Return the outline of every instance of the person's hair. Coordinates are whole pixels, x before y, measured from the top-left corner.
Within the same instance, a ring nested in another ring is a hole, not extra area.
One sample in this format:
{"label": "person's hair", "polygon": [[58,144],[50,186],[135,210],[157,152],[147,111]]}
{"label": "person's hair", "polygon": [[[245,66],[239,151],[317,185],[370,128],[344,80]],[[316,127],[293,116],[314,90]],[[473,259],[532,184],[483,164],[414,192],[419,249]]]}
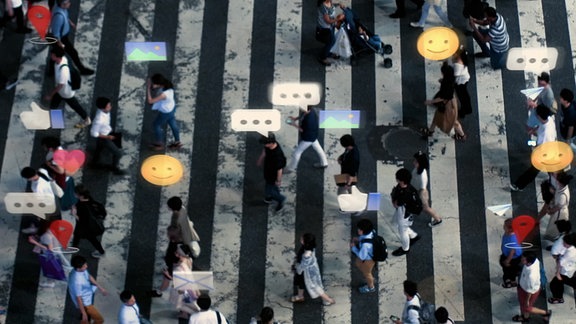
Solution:
{"label": "person's hair", "polygon": [[357,228],[363,231],[364,234],[367,234],[373,231],[374,229],[373,223],[368,219],[364,218],[360,220],[359,220],[357,224]]}
{"label": "person's hair", "polygon": [[343,135],[340,139],[340,142],[341,146],[346,147],[351,146],[355,146],[355,141],[353,137],[349,134],[345,134],[347,135]]}
{"label": "person's hair", "polygon": [[124,303],[128,302],[131,298],[132,298],[133,294],[130,290],[125,290],[120,293],[120,300]]}
{"label": "person's hair", "polygon": [[555,224],[557,228],[560,233],[568,233],[572,230],[572,226],[570,221],[569,220],[565,220],[561,219],[555,222]]}
{"label": "person's hair", "polygon": [[74,191],[77,195],[85,198],[90,200],[92,199],[91,196],[90,192],[84,185],[80,183],[75,186]]}
{"label": "person's hair", "polygon": [[528,264],[532,264],[535,262],[536,258],[536,254],[532,251],[524,251],[522,254],[522,255],[526,260]]}
{"label": "person's hair", "polygon": [[274,317],[274,312],[272,308],[270,307],[264,307],[261,311],[259,316],[262,323],[267,323],[271,321]]}
{"label": "person's hair", "polygon": [[541,104],[536,107],[536,113],[538,116],[539,117],[544,120],[548,119],[548,118],[551,114],[550,108],[542,104]]}
{"label": "person's hair", "polygon": [[448,312],[446,308],[441,306],[435,311],[434,316],[437,322],[440,323],[446,323],[448,320],[448,316],[449,316]]}
{"label": "person's hair", "polygon": [[105,97],[98,97],[95,103],[97,108],[101,109],[105,109],[106,107],[111,101],[109,98]]}
{"label": "person's hair", "polygon": [[565,186],[568,185],[573,178],[573,176],[563,171],[556,175],[556,178],[558,182]]}
{"label": "person's hair", "polygon": [[178,242],[182,241],[181,232],[179,226],[175,225],[171,225],[167,227],[167,235],[170,241],[173,242]]}
{"label": "person's hair", "polygon": [[506,218],[504,222],[504,226],[508,229],[512,229],[512,226],[513,218]]}
{"label": "person's hair", "polygon": [[273,132],[268,132],[268,136],[261,136],[261,138],[259,140],[260,143],[265,145],[266,144],[276,143],[277,142],[275,136]]}
{"label": "person's hair", "polygon": [[560,91],[560,97],[566,101],[568,102],[572,102],[574,99],[574,95],[572,91],[568,89],[565,88]]}
{"label": "person's hair", "polygon": [[395,175],[396,180],[409,184],[411,181],[412,177],[411,173],[408,169],[404,168],[402,168],[398,170]]}
{"label": "person's hair", "polygon": [[297,254],[297,261],[300,262],[302,261],[302,256],[306,250],[310,251],[316,248],[316,240],[314,235],[310,233],[306,233],[302,235],[302,239],[303,243],[300,248]]}
{"label": "person's hair", "polygon": [[180,197],[175,196],[170,198],[169,198],[167,202],[168,207],[172,210],[178,211],[181,210],[183,203]]}
{"label": "person's hair", "polygon": [[196,303],[201,310],[207,310],[210,308],[211,304],[211,299],[209,295],[205,294],[201,294],[196,301]]}
{"label": "person's hair", "polygon": [[158,85],[162,86],[162,88],[166,90],[168,89],[172,89],[174,87],[173,86],[172,82],[165,78],[162,74],[157,73],[153,75],[152,74],[151,81],[152,83]]}
{"label": "person's hair", "polygon": [[442,82],[446,82],[449,84],[453,84],[455,82],[454,69],[453,67],[445,63],[441,67],[441,72],[443,76]]}
{"label": "person's hair", "polygon": [[462,60],[463,65],[468,66],[469,62],[468,61],[468,54],[464,46],[462,45],[461,45],[454,55],[458,57]]}
{"label": "person's hair", "polygon": [[41,236],[49,230],[50,226],[54,220],[49,220],[51,221],[44,221],[40,222],[36,235]]}
{"label": "person's hair", "polygon": [[575,246],[576,242],[576,233],[572,233],[563,236],[563,242],[569,245],[574,246]]}
{"label": "person's hair", "polygon": [[54,136],[47,136],[41,139],[41,145],[49,149],[56,149],[61,146],[61,143],[59,138]]}
{"label": "person's hair", "polygon": [[414,157],[418,164],[417,172],[418,174],[422,174],[423,171],[429,168],[429,161],[427,156],[426,153],[420,151],[416,153],[415,152]]}
{"label": "person's hair", "polygon": [[78,269],[82,267],[87,261],[83,256],[79,255],[74,255],[70,261],[71,265],[74,269]]}
{"label": "person's hair", "polygon": [[414,282],[409,280],[405,280],[403,283],[404,292],[410,296],[412,297],[416,295],[417,293],[417,284]]}
{"label": "person's hair", "polygon": [[24,167],[21,171],[20,173],[21,177],[26,178],[24,179],[29,179],[37,175],[37,171],[34,169],[30,167]]}
{"label": "person's hair", "polygon": [[317,7],[321,6],[325,0],[317,0]]}
{"label": "person's hair", "polygon": [[65,53],[64,49],[59,46],[55,45],[57,46],[53,46],[51,50],[52,54],[53,54],[58,57],[61,58],[65,55]]}
{"label": "person's hair", "polygon": [[486,7],[484,11],[486,17],[492,18],[496,18],[497,16],[497,12],[495,8],[491,7]]}
{"label": "person's hair", "polygon": [[70,2],[70,0],[58,0],[56,1],[58,6],[60,6],[65,3],[68,2]]}

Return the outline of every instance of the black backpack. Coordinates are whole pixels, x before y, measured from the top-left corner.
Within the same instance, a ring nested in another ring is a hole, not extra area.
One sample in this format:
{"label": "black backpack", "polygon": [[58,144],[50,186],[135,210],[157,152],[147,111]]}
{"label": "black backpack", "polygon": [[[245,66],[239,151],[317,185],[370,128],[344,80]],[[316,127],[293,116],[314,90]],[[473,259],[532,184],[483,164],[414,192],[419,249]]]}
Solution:
{"label": "black backpack", "polygon": [[61,69],[65,66],[69,68],[70,74],[70,79],[68,83],[71,86],[72,90],[76,90],[80,89],[81,85],[81,76],[79,71],[74,67],[67,64],[62,64],[59,69]]}
{"label": "black backpack", "polygon": [[408,185],[406,189],[406,196],[405,194],[406,199],[405,206],[407,212],[414,215],[418,215],[422,212],[423,208],[423,205],[418,192],[412,185]]}
{"label": "black backpack", "polygon": [[96,218],[99,219],[103,220],[107,217],[107,212],[103,204],[94,200],[90,200],[89,203],[90,214]]}
{"label": "black backpack", "polygon": [[408,306],[408,310],[413,309],[418,311],[419,315],[419,319],[420,323],[425,324],[436,324],[437,322],[435,318],[435,311],[436,309],[435,304],[430,303],[425,301],[421,298],[419,294],[415,295],[417,296],[420,302],[420,307],[413,305]]}
{"label": "black backpack", "polygon": [[373,251],[372,260],[378,262],[382,262],[386,260],[388,256],[387,245],[383,237],[378,235],[374,232],[373,238],[369,239],[362,239],[360,243],[372,243],[373,247]]}

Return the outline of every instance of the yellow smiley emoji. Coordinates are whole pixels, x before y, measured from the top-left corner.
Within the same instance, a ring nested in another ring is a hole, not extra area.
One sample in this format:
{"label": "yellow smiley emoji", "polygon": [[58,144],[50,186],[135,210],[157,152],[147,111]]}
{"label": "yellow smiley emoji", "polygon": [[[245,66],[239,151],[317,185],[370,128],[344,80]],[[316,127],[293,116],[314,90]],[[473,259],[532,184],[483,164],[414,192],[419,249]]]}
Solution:
{"label": "yellow smiley emoji", "polygon": [[168,186],[176,183],[183,177],[183,167],[179,160],[173,157],[166,155],[153,155],[142,162],[141,173],[145,180],[153,184],[161,186]]}
{"label": "yellow smiley emoji", "polygon": [[431,60],[443,60],[452,56],[459,48],[459,38],[455,31],[450,28],[444,27],[434,27],[426,30],[418,37],[417,44],[417,51],[424,57]]}
{"label": "yellow smiley emoji", "polygon": [[545,172],[554,172],[562,170],[572,163],[573,155],[571,147],[563,142],[555,141],[553,142],[547,142],[540,145],[535,148],[532,153],[531,158],[532,165],[539,170]]}

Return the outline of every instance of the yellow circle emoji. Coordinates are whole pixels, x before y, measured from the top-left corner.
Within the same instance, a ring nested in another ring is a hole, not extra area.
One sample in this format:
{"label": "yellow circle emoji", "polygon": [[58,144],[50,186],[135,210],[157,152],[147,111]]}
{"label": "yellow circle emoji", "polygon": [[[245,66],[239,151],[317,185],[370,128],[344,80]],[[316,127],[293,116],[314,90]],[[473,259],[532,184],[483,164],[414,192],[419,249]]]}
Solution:
{"label": "yellow circle emoji", "polygon": [[424,30],[418,38],[417,43],[417,51],[424,57],[431,60],[443,60],[452,56],[459,48],[459,38],[455,31],[450,28],[444,27],[435,27]]}
{"label": "yellow circle emoji", "polygon": [[180,161],[173,157],[166,155],[153,155],[142,162],[141,173],[144,179],[153,184],[161,186],[168,186],[177,183],[183,177],[183,167]]}
{"label": "yellow circle emoji", "polygon": [[572,162],[574,154],[571,148],[567,143],[556,141],[552,142],[546,142],[536,147],[531,154],[531,162],[534,167],[543,172],[554,172],[562,170],[568,166]]}

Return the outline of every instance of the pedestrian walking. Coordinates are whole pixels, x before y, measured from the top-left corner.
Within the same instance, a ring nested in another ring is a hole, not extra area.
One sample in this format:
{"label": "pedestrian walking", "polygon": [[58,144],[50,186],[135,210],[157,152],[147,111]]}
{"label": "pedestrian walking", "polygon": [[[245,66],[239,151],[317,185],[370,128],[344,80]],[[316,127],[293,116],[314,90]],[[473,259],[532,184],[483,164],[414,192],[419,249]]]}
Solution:
{"label": "pedestrian walking", "polygon": [[[58,48],[63,49],[72,60],[74,64],[82,75],[90,75],[94,74],[94,70],[86,67],[79,58],[79,55],[73,44],[69,39],[69,35],[72,29],[76,29],[76,24],[73,23],[69,17],[69,9],[71,5],[71,0],[57,0],[57,5],[52,8],[52,14],[50,22],[50,28],[52,37],[56,38],[57,41],[53,49]],[[56,72],[58,67],[56,67]]]}
{"label": "pedestrian walking", "polygon": [[38,171],[30,167],[24,167],[20,173],[21,177],[30,182],[31,191],[35,193],[54,197],[54,203],[56,206],[55,212],[50,214],[46,214],[45,219],[36,216],[32,218],[27,228],[22,229],[22,233],[27,234],[33,234],[37,232],[39,227],[42,222],[49,221],[53,219],[60,219],[59,200],[52,188],[50,181],[52,180],[49,176],[47,170],[40,168]]}
{"label": "pedestrian walking", "polygon": [[160,297],[164,294],[161,293],[166,290],[169,286],[171,282],[174,265],[178,263],[180,259],[177,253],[178,246],[184,244],[182,240],[180,228],[176,225],[169,225],[166,231],[169,242],[166,250],[164,258],[165,266],[162,270],[163,276],[163,280],[160,287],[151,291],[151,297]]}
{"label": "pedestrian walking", "polygon": [[306,289],[311,298],[314,299],[321,297],[324,306],[329,306],[335,303],[334,299],[327,295],[324,290],[320,271],[315,254],[316,244],[316,239],[314,235],[310,233],[306,233],[301,236],[300,241],[301,245],[296,255],[295,261],[292,267],[294,274],[294,284],[297,288],[298,294],[291,297],[291,303],[302,302],[305,300],[304,289]]}
{"label": "pedestrian walking", "polygon": [[55,88],[50,93],[45,96],[45,99],[50,102],[50,109],[58,109],[62,101],[69,105],[82,119],[83,121],[75,125],[76,128],[83,128],[91,124],[91,119],[75,97],[76,91],[72,89],[71,83],[71,74],[70,67],[63,48],[56,46],[51,50],[51,59],[54,63],[55,79]]}
{"label": "pedestrian walking", "polygon": [[197,304],[201,310],[199,312],[192,315],[189,320],[189,324],[227,324],[229,323],[223,314],[217,311],[210,309],[212,302],[210,296],[206,294],[203,294],[198,297]]}
{"label": "pedestrian walking", "polygon": [[563,237],[570,234],[572,231],[572,226],[570,220],[557,220],[556,225],[557,229],[560,234],[559,238],[550,246],[547,247],[546,250],[550,251],[553,258],[557,260],[560,255],[564,254],[566,249],[563,243]]}
{"label": "pedestrian walking", "polygon": [[533,306],[541,292],[541,280],[540,276],[541,270],[541,263],[537,258],[535,253],[531,251],[524,251],[521,257],[522,269],[520,276],[519,283],[517,290],[518,300],[520,307],[520,314],[513,317],[511,321],[515,322],[528,323],[530,319],[530,314],[535,314],[542,315],[543,322],[548,323],[552,314],[551,310],[547,311]]}
{"label": "pedestrian walking", "polygon": [[564,295],[564,285],[567,285],[576,288],[576,233],[572,233],[563,237],[563,244],[565,248],[565,252],[558,257],[556,265],[556,272],[554,277],[550,283],[550,289],[553,297],[548,298],[548,302],[552,304],[559,304],[564,303],[563,293]]}
{"label": "pedestrian walking", "polygon": [[87,262],[85,258],[79,255],[72,256],[71,264],[74,269],[70,272],[68,282],[68,290],[72,301],[78,310],[79,309],[82,315],[81,324],[87,324],[91,323],[98,324],[104,323],[104,319],[97,308],[94,305],[94,296],[96,291],[100,290],[104,297],[109,293],[89,274]]}
{"label": "pedestrian walking", "polygon": [[95,222],[95,218],[102,218],[106,216],[106,212],[102,204],[96,201],[91,197],[90,192],[84,185],[78,184],[75,188],[76,197],[78,198],[73,214],[76,219],[76,224],[73,237],[72,246],[77,247],[81,239],[85,239],[89,241],[95,249],[91,254],[92,257],[97,259],[105,255],[105,251],[97,237],[102,235],[102,230]]}
{"label": "pedestrian walking", "polygon": [[410,171],[405,168],[397,170],[395,176],[397,184],[393,189],[391,196],[393,206],[396,208],[394,216],[395,221],[397,224],[397,228],[401,243],[401,247],[392,252],[392,255],[397,256],[401,256],[409,253],[411,246],[422,237],[411,228],[414,216],[408,209],[408,204],[410,204],[413,199],[413,194],[416,193],[416,189],[410,184],[412,176]]}
{"label": "pedestrian walking", "polygon": [[118,324],[152,324],[149,320],[142,316],[134,295],[130,290],[125,290],[120,293],[120,299],[122,303],[118,315]]}
{"label": "pedestrian walking", "polygon": [[462,44],[452,57],[452,62],[454,71],[455,83],[455,89],[458,101],[460,103],[458,111],[458,118],[463,119],[465,118],[465,116],[472,113],[472,109],[471,100],[468,90],[467,86],[470,78],[468,67],[468,59],[467,52]]}
{"label": "pedestrian walking", "polygon": [[455,324],[453,320],[449,318],[449,314],[446,308],[444,307],[440,307],[435,311],[434,316],[438,324]]}
{"label": "pedestrian walking", "polygon": [[372,242],[376,235],[375,234],[374,227],[371,221],[367,219],[360,219],[357,224],[357,232],[358,236],[353,238],[350,244],[352,253],[356,256],[355,265],[362,274],[366,282],[367,283],[359,288],[359,292],[364,294],[367,293],[371,293],[376,291],[374,282],[374,278],[372,273],[375,263],[373,259],[373,244]]}
{"label": "pedestrian walking", "polygon": [[113,131],[111,124],[111,113],[112,107],[111,100],[106,97],[98,97],[96,100],[96,106],[98,109],[92,124],[90,134],[94,138],[96,138],[96,148],[93,157],[93,163],[98,163],[102,151],[105,150],[109,151],[112,155],[112,163],[109,167],[115,175],[124,175],[126,171],[120,170],[119,163],[122,156],[121,145],[122,134]]}
{"label": "pedestrian walking", "polygon": [[340,142],[341,146],[345,149],[344,153],[338,157],[338,163],[340,164],[341,170],[340,175],[343,175],[345,179],[344,183],[338,183],[338,195],[346,193],[351,193],[351,186],[356,185],[358,180],[358,174],[360,163],[360,154],[354,139],[351,135],[347,134],[340,137]]}
{"label": "pedestrian walking", "polygon": [[401,318],[393,321],[393,323],[398,324],[421,324],[420,320],[419,311],[421,304],[420,298],[417,292],[417,283],[407,280],[406,279],[403,283],[404,294],[406,299]]}
{"label": "pedestrian walking", "polygon": [[429,161],[427,155],[420,151],[414,154],[414,168],[411,175],[412,177],[411,184],[417,191],[418,189],[419,196],[422,202],[423,211],[427,213],[431,216],[432,220],[427,224],[431,228],[441,224],[443,219],[430,207],[429,200],[429,193],[427,189],[428,183],[428,177]]}
{"label": "pedestrian walking", "polygon": [[452,25],[448,18],[447,13],[441,8],[442,0],[425,0],[422,8],[421,15],[419,21],[409,23],[413,27],[419,27],[424,28],[425,24],[428,17],[430,8],[433,7],[435,12],[438,16],[443,22],[445,26],[452,28]]}
{"label": "pedestrian walking", "polygon": [[172,131],[174,141],[167,146],[172,149],[180,149],[183,145],[180,141],[180,131],[175,118],[176,108],[173,85],[172,82],[167,79],[161,74],[155,74],[147,80],[147,102],[152,105],[152,111],[159,111],[153,123],[155,139],[151,147],[155,150],[164,150],[165,136],[163,130],[167,123]]}
{"label": "pedestrian walking", "polygon": [[259,315],[259,316],[251,318],[250,324],[281,324],[281,323],[274,320],[274,312],[272,308],[270,307],[264,307],[261,311]]}
{"label": "pedestrian walking", "polygon": [[167,204],[172,213],[171,221],[170,225],[178,228],[179,232],[179,236],[182,242],[189,245],[190,249],[191,249],[193,258],[199,257],[200,252],[200,248],[199,244],[200,238],[194,227],[193,223],[190,219],[188,214],[183,206],[183,203],[180,197],[175,196],[168,199]]}
{"label": "pedestrian walking", "polygon": [[551,174],[551,182],[554,188],[554,199],[546,206],[547,208],[539,213],[538,222],[546,215],[550,215],[550,219],[549,219],[545,234],[543,238],[549,241],[554,241],[558,238],[560,234],[557,229],[556,222],[560,220],[569,220],[569,213],[570,191],[568,185],[573,177],[565,172],[562,171]]}
{"label": "pedestrian walking", "polygon": [[265,197],[264,202],[269,203],[276,201],[277,205],[275,209],[276,212],[280,211],[283,207],[286,199],[286,197],[280,193],[280,187],[284,168],[286,164],[286,159],[281,147],[277,142],[274,134],[270,132],[267,138],[263,136],[260,140],[260,143],[264,145],[262,152],[257,161],[257,166],[263,167],[264,178],[266,183],[265,186]]}
{"label": "pedestrian walking", "polygon": [[[50,229],[51,222],[43,222],[40,227],[35,237],[33,234],[28,237],[28,242],[35,246],[32,251],[41,255],[51,253],[58,259],[64,273],[67,274],[72,270],[71,264],[62,252],[62,246],[58,240]],[[39,283],[39,286],[45,288],[51,288],[55,287],[55,283],[53,279],[49,278],[45,278],[48,280]]]}
{"label": "pedestrian walking", "polygon": [[568,89],[562,89],[560,92],[560,98],[559,100],[561,109],[558,112],[559,128],[560,134],[564,141],[574,147],[574,137],[576,134],[575,127],[576,129],[576,104],[574,101],[574,95],[572,91]]}
{"label": "pedestrian walking", "polygon": [[512,226],[513,218],[509,218],[504,221],[503,227],[504,231],[501,242],[501,254],[499,262],[503,272],[503,278],[502,288],[510,288],[517,287],[517,277],[520,270],[521,254],[520,245]]}
{"label": "pedestrian walking", "polygon": [[293,153],[290,161],[284,173],[288,174],[296,171],[300,159],[303,152],[311,146],[316,152],[321,162],[314,163],[314,167],[319,168],[325,168],[328,166],[328,162],[325,153],[318,140],[319,130],[319,121],[317,113],[311,106],[307,106],[307,110],[300,110],[299,116],[293,117],[288,117],[291,121],[291,125],[298,129],[300,140],[297,147]]}

